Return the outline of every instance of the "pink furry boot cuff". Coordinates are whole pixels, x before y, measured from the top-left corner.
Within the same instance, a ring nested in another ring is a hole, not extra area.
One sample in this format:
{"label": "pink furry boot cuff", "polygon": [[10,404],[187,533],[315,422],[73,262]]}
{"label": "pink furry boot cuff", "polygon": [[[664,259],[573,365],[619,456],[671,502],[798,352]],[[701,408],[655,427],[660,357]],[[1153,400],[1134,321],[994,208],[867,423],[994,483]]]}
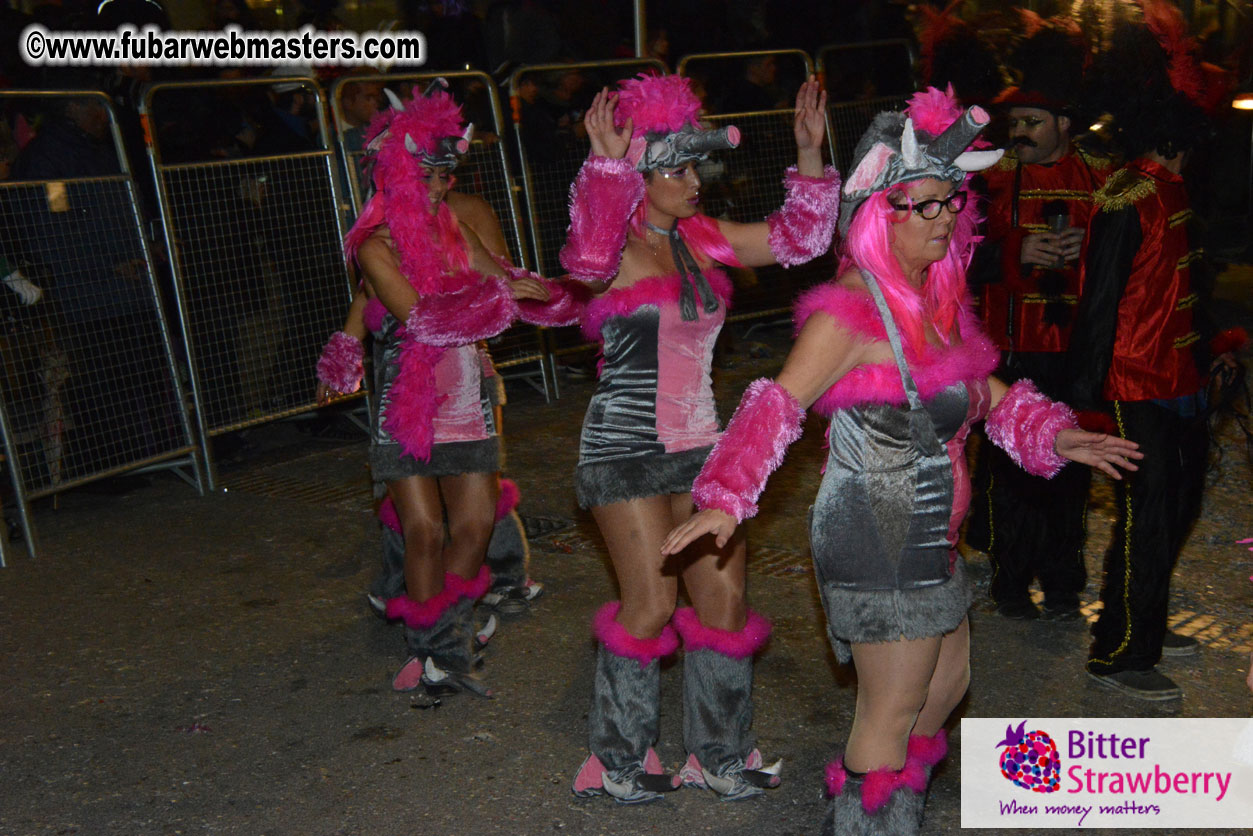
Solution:
{"label": "pink furry boot cuff", "polygon": [[1007,453],[1013,461],[1029,473],[1047,478],[1055,476],[1068,461],[1056,453],[1054,447],[1057,434],[1063,429],[1077,429],[1079,425],[1074,413],[1066,404],[1050,400],[1038,391],[1030,380],[1023,379],[1013,384],[987,416],[985,428],[989,439]]}
{"label": "pink furry boot cuff", "polygon": [[671,621],[682,640],[685,651],[708,649],[733,658],[748,658],[763,647],[771,635],[771,624],[766,618],[751,609],[747,611],[745,627],[738,631],[729,631],[707,626],[701,622],[694,608],[677,608]]}
{"label": "pink furry boot cuff", "polygon": [[411,310],[406,325],[407,335],[416,342],[439,347],[461,346],[496,336],[508,328],[518,316],[518,307],[508,283],[500,277],[484,278],[467,270],[465,285],[454,291],[423,295]]}
{"label": "pink furry boot cuff", "polygon": [[597,640],[616,656],[638,660],[642,669],[654,660],[674,653],[678,647],[678,638],[673,628],[668,623],[657,638],[640,638],[631,634],[616,619],[622,603],[613,600],[602,606],[595,615],[592,622],[593,633]]}
{"label": "pink furry boot cuff", "polygon": [[570,219],[566,243],[559,254],[560,262],[573,278],[585,281],[607,280],[616,275],[627,233],[629,216],[644,197],[644,180],[629,160],[589,156],[582,166],[570,189]]}
{"label": "pink furry boot cuff", "polygon": [[768,244],[780,266],[789,267],[805,263],[824,253],[830,248],[839,213],[841,177],[835,167],[826,165],[822,178],[801,175],[793,165],[787,169],[784,181],[787,193],[783,206],[768,217]]}
{"label": "pink furry boot cuff", "polygon": [[364,350],[361,340],[343,331],[336,331],[330,338],[324,348],[316,366],[317,379],[333,390],[342,394],[349,394],[357,391],[360,387],[364,372],[363,366]]}
{"label": "pink furry boot cuff", "polygon": [[698,508],[716,508],[734,516],[739,523],[755,515],[759,509],[756,503],[770,475],[781,463],[788,447],[800,437],[805,414],[804,408],[786,389],[774,381],[764,378],[755,381],[749,386],[729,424],[715,445],[693,485],[692,495]]}

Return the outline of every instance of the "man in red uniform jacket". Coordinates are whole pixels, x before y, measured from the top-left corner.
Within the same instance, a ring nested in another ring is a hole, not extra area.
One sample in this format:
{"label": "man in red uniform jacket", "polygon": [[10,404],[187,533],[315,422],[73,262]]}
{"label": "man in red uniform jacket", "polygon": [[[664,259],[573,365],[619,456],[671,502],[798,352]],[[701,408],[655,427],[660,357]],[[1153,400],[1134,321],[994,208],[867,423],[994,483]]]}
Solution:
{"label": "man in red uniform jacket", "polygon": [[[1050,56],[1051,67],[1024,74],[1023,84],[1004,91],[997,102],[1007,108],[1010,151],[985,176],[988,198],[987,234],[975,267],[984,280],[980,307],[991,337],[1003,351],[999,375],[1008,382],[1028,377],[1048,396],[1059,400],[1065,393],[1065,353],[1081,288],[1078,265],[1084,233],[1093,206],[1092,197],[1113,168],[1109,159],[1089,153],[1070,140],[1082,56],[1071,49],[1069,39],[1048,30],[1033,37],[1032,54]],[[1036,577],[1044,594],[1043,617],[1055,620],[1077,620],[1081,593],[1087,582],[1083,556],[1085,510],[1090,477],[1085,469],[1068,468],[1051,481],[1027,474],[997,448],[984,444],[975,478],[977,492],[966,542],[988,553],[992,571],[989,592],[1002,616],[1019,619],[1038,618],[1042,613],[1030,599],[1029,586]]]}

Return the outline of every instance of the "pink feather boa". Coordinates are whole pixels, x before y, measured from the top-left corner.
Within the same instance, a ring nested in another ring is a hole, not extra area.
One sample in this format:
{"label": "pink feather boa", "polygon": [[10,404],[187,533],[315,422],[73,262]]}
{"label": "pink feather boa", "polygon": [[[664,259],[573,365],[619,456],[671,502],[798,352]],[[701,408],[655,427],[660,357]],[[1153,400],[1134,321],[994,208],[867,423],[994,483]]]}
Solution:
{"label": "pink feather boa", "polygon": [[673,628],[668,624],[664,626],[660,635],[651,639],[639,638],[629,633],[616,619],[621,606],[619,601],[611,601],[602,606],[594,616],[592,624],[594,636],[611,652],[618,656],[637,660],[643,669],[651,661],[674,653],[678,647],[678,638]]}
{"label": "pink feather boa", "polygon": [[739,631],[733,632],[707,626],[702,623],[694,608],[677,608],[672,619],[672,623],[682,640],[686,651],[708,649],[733,658],[746,658],[752,656],[765,645],[771,634],[770,621],[753,610],[747,610],[745,627]]}
{"label": "pink feather boa", "polygon": [[[999,353],[986,335],[981,324],[965,302],[957,316],[962,340],[947,346],[925,345],[921,356],[914,352],[908,343],[904,344],[905,357],[922,399],[928,400],[955,382],[971,382],[984,379],[994,371],[999,362]],[[798,332],[815,312],[822,312],[831,316],[840,327],[860,337],[873,341],[887,341],[887,334],[873,300],[867,292],[844,287],[834,282],[818,286],[802,295],[795,305],[794,320]],[[861,365],[854,368],[817,399],[812,408],[821,415],[829,415],[839,409],[870,403],[901,405],[906,404],[906,396],[895,361]]]}
{"label": "pink feather boa", "polygon": [[644,197],[644,180],[628,160],[589,156],[583,164],[570,189],[570,223],[567,233],[567,240],[559,255],[560,262],[572,278],[584,281],[609,280],[616,275],[625,243],[629,216]]}
{"label": "pink feather boa", "polygon": [[437,595],[420,602],[406,596],[398,596],[387,600],[385,614],[388,619],[399,619],[412,629],[423,630],[433,627],[446,610],[463,597],[476,600],[484,595],[490,586],[491,579],[489,570],[484,565],[474,579],[465,579],[453,573],[445,573],[443,589]]}
{"label": "pink feather boa", "polygon": [[[665,276],[648,277],[622,288],[611,287],[606,293],[592,299],[586,307],[582,324],[582,332],[588,339],[599,340],[601,329],[605,321],[612,317],[628,315],[644,305],[678,304],[682,279],[677,273]],[[714,294],[721,300],[725,307],[730,308],[733,289],[730,279],[720,270],[713,268],[703,271]]]}
{"label": "pink feather boa", "polygon": [[780,465],[788,447],[801,436],[805,410],[789,392],[775,381],[762,378],[750,384],[727,428],[715,445],[692,488],[692,496],[698,508],[718,508],[741,522],[758,512],[756,503],[770,474]]}
{"label": "pink feather boa", "polygon": [[[905,765],[901,770],[879,769],[868,772],[862,780],[861,791],[861,805],[866,812],[872,814],[883,808],[897,789],[904,788],[920,794],[926,791],[928,781],[927,776],[921,764],[907,758]],[[841,795],[849,778],[841,757],[827,765],[825,776],[828,796]]]}
{"label": "pink feather boa", "polygon": [[499,521],[505,518],[516,508],[520,500],[520,491],[517,485],[513,480],[502,477],[499,481],[500,490],[494,520]]}
{"label": "pink feather boa", "polygon": [[324,348],[316,367],[317,379],[335,391],[345,395],[356,392],[360,387],[364,372],[363,364],[364,350],[361,340],[343,331],[338,331],[333,334]]}
{"label": "pink feather boa", "polygon": [[1013,461],[1029,473],[1047,478],[1055,476],[1069,461],[1056,453],[1054,447],[1057,434],[1064,429],[1077,429],[1079,425],[1074,412],[1066,404],[1050,400],[1038,391],[1030,380],[1022,379],[1013,384],[988,415],[985,426],[988,438],[1007,453]]}
{"label": "pink feather boa", "polygon": [[497,277],[483,277],[471,270],[452,277],[449,283],[457,287],[452,291],[424,294],[413,307],[406,323],[408,339],[431,346],[450,347],[465,345],[496,336],[508,328],[518,316],[518,306],[505,279]]}
{"label": "pink feather boa", "polygon": [[784,182],[787,192],[783,206],[767,218],[769,247],[779,264],[786,268],[808,262],[829,250],[838,218],[841,180],[838,170],[832,166],[825,166],[823,177],[810,177],[799,174],[795,165],[786,170]]}

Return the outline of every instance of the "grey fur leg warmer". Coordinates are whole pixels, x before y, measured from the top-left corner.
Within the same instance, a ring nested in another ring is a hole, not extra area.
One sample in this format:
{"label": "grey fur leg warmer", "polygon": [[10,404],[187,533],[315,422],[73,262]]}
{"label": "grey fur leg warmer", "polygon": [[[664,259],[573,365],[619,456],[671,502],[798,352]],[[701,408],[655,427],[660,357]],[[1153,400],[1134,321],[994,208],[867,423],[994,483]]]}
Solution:
{"label": "grey fur leg warmer", "polygon": [[492,573],[493,579],[493,589],[508,589],[523,586],[527,580],[529,556],[529,547],[523,524],[516,511],[510,511],[496,522],[487,548],[486,563]]}
{"label": "grey fur leg warmer", "polygon": [[918,836],[925,795],[927,777],[921,764],[908,758],[902,770],[879,769],[860,776],[847,772],[839,759],[827,766],[827,788],[832,797],[821,828],[821,836]]}

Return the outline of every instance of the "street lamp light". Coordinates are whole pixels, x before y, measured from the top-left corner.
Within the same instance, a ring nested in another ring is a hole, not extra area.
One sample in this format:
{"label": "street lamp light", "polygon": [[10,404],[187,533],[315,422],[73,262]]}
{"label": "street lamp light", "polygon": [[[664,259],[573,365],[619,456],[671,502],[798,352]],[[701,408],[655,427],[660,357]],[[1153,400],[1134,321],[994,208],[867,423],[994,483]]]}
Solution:
{"label": "street lamp light", "polygon": [[[1247,213],[1249,217],[1249,225],[1253,229],[1253,129],[1251,129],[1250,140],[1248,184],[1248,194]],[[1232,107],[1238,110],[1253,111],[1253,93],[1240,93],[1233,98]]]}

